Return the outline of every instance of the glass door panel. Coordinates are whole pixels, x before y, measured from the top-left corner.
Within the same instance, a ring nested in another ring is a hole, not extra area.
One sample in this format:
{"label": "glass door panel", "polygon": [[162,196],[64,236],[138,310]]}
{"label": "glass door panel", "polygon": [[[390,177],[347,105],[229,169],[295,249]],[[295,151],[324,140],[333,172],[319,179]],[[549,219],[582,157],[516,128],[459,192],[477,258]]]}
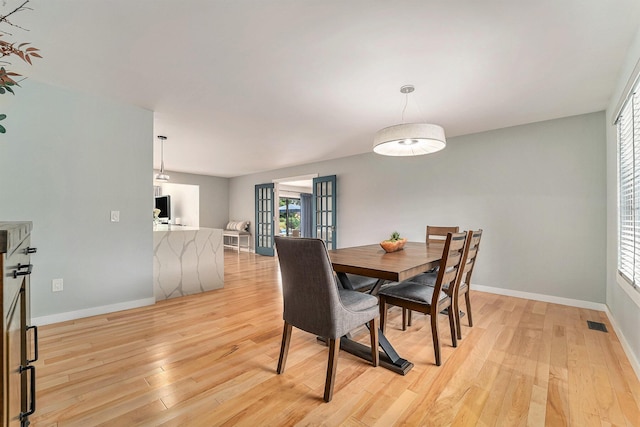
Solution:
{"label": "glass door panel", "polygon": [[335,228],[336,222],[336,175],[332,176],[313,178],[313,211],[315,211],[313,229],[316,237],[324,240],[329,250],[337,248]]}
{"label": "glass door panel", "polygon": [[255,225],[255,246],[257,254],[269,256],[274,256],[274,232],[275,228],[274,219],[275,204],[274,195],[274,183],[260,184],[255,186],[255,212],[256,216]]}

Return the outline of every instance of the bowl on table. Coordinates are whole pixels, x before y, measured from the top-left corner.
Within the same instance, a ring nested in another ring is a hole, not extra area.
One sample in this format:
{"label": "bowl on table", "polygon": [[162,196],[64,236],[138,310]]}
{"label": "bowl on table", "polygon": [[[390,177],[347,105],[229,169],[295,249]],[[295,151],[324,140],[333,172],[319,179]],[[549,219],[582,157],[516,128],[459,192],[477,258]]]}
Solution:
{"label": "bowl on table", "polygon": [[402,238],[395,241],[386,240],[381,242],[380,245],[387,253],[395,252],[401,250],[404,246],[407,240],[406,238]]}

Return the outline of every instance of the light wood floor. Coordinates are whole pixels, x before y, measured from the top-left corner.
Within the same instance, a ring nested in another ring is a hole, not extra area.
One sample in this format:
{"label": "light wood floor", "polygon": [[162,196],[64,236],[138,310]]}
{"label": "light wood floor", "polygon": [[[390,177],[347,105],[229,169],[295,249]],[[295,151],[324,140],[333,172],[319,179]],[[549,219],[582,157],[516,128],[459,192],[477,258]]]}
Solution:
{"label": "light wood floor", "polygon": [[[282,304],[276,259],[229,251],[225,253],[225,289],[168,301],[153,306],[41,327],[37,393],[37,411],[32,420],[34,426],[118,426],[311,425],[386,426],[395,425],[566,426],[640,426],[640,385],[604,313],[472,291],[475,326],[469,329],[463,317],[463,338],[457,349],[451,348],[446,315],[440,317],[443,337],[443,366],[435,367],[427,317],[415,315],[414,326],[405,332],[400,331],[400,309],[391,309],[388,336],[400,354],[416,365],[405,377],[374,367],[346,353],[340,353],[334,401],[327,404],[322,399],[328,350],[312,336],[295,328],[285,374],[275,375],[282,329]],[[609,334],[587,329],[587,319],[607,323]],[[363,329],[355,334],[365,343],[369,336]]]}

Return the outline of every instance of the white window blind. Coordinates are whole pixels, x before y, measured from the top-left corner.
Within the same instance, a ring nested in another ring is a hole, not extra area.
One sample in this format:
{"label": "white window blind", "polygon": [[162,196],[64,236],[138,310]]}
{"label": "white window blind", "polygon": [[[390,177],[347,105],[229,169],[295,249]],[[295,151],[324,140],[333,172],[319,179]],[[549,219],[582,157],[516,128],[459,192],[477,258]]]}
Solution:
{"label": "white window blind", "polygon": [[616,121],[618,138],[618,183],[619,217],[618,266],[619,273],[637,289],[640,284],[640,98],[634,88],[624,105]]}

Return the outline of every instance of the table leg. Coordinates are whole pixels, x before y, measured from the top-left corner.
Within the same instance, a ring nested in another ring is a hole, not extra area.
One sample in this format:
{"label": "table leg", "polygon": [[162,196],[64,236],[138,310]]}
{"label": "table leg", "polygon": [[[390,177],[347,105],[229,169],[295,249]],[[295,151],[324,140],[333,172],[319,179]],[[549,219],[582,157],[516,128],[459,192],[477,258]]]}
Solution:
{"label": "table leg", "polygon": [[[398,354],[381,330],[379,330],[379,345],[382,351],[380,354],[380,365],[396,373],[404,375],[415,365],[401,357]],[[350,339],[350,334],[341,338],[340,348],[345,351],[371,362],[372,361],[370,347],[359,343]],[[349,280],[345,273],[336,273],[342,285],[347,289],[353,289]],[[379,280],[374,287],[371,292],[374,296],[384,280]]]}

